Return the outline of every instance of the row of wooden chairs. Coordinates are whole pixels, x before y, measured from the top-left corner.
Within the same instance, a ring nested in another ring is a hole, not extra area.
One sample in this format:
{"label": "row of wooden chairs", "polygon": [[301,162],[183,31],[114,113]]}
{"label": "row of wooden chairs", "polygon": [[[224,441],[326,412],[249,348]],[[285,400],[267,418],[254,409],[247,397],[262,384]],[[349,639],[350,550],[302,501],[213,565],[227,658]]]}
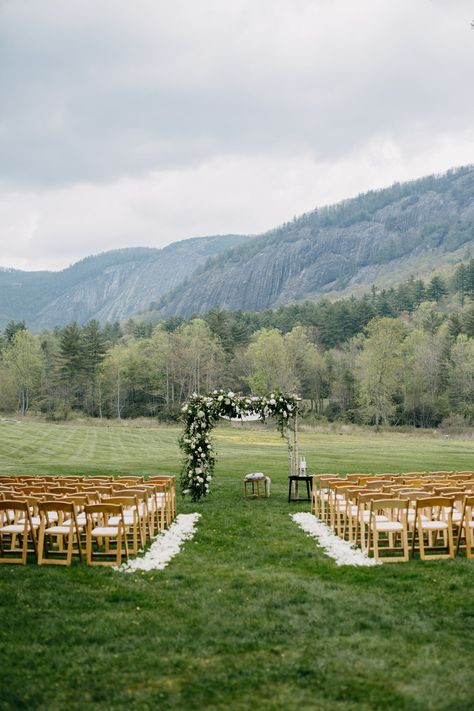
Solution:
{"label": "row of wooden chairs", "polygon": [[74,556],[86,560],[89,565],[116,565],[143,550],[147,543],[172,522],[176,515],[176,495],[175,476],[142,477],[117,477],[107,476],[90,478],[84,477],[33,477],[29,475],[0,476],[0,563],[27,563],[30,552],[39,564],[70,565]]}
{"label": "row of wooden chairs", "polygon": [[469,558],[474,556],[473,519],[474,497],[474,471],[442,472],[370,475],[364,474],[349,474],[344,479],[333,475],[318,475],[313,477],[312,512],[329,526],[341,538],[360,548],[368,554],[384,562],[403,562],[416,555],[425,560],[452,558],[462,549]]}

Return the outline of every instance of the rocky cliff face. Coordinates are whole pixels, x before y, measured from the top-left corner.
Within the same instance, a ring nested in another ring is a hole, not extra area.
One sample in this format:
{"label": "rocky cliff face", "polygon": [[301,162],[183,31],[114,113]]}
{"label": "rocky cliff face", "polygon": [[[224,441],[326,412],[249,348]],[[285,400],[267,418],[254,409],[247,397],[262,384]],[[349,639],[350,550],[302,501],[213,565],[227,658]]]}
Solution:
{"label": "rocky cliff face", "polygon": [[159,310],[162,317],[203,313],[216,306],[227,309],[261,310],[300,300],[316,298],[357,285],[368,286],[396,271],[408,277],[410,273],[419,274],[429,264],[430,270],[449,255],[474,248],[474,167],[458,169],[440,177],[431,177],[361,196],[332,207],[310,213],[278,229],[240,245],[211,261],[190,280],[164,299]]}
{"label": "rocky cliff face", "polygon": [[296,301],[344,293],[354,289],[365,290],[374,282],[385,284],[403,280],[412,274],[423,275],[447,261],[459,261],[474,245],[474,167],[465,167],[434,178],[430,177],[363,195],[336,205],[314,211],[259,237],[248,238],[232,235],[193,239],[175,243],[163,249],[125,249],[90,257],[61,272],[25,272],[0,269],[0,329],[10,320],[25,319],[32,330],[63,325],[73,320],[83,323],[95,318],[102,322],[120,320],[149,309],[151,302],[156,302],[151,317],[156,320],[178,314],[184,316],[203,313],[216,306],[229,309],[260,310]]}
{"label": "rocky cliff face", "polygon": [[221,250],[241,243],[246,238],[234,235],[190,239],[175,243],[163,249],[126,249],[109,252],[83,260],[60,272],[24,272],[17,270],[0,270],[0,328],[4,327],[9,320],[26,320],[29,327],[34,331],[63,325],[73,320],[84,323],[91,319],[98,319],[101,323],[123,319],[149,307],[151,302],[156,300],[180,283],[197,268]]}

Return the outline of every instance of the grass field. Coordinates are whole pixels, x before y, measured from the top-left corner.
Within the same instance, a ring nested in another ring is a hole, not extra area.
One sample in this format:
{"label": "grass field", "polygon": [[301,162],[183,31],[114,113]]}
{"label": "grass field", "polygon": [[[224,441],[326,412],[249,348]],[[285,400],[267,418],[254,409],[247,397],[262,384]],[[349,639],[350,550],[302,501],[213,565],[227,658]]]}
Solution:
{"label": "grass field", "polygon": [[[216,446],[219,456],[212,496],[202,504],[179,503],[180,512],[201,511],[197,535],[165,571],[126,575],[77,564],[68,569],[10,566],[0,567],[0,709],[227,709],[232,711],[281,709],[352,710],[393,709],[410,711],[439,710],[462,711],[474,708],[474,563],[461,558],[451,561],[358,568],[337,567],[289,520],[289,511],[308,510],[308,504],[287,504],[287,449],[276,432],[265,430],[224,427],[216,430]],[[0,423],[0,471],[25,473],[178,472],[177,427],[149,428]],[[474,468],[474,441],[396,434],[301,434],[301,446],[312,472],[389,471]],[[243,501],[241,475],[258,469],[272,476],[271,499]]]}

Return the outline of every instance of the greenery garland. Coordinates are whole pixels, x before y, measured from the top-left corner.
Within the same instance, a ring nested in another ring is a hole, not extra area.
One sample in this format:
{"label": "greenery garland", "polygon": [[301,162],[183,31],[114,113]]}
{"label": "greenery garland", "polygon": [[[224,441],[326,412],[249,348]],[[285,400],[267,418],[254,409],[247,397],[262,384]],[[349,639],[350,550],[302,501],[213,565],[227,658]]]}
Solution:
{"label": "greenery garland", "polygon": [[274,392],[267,396],[239,396],[230,391],[216,390],[206,397],[194,393],[182,409],[182,414],[185,425],[184,433],[179,442],[184,458],[181,476],[181,490],[184,495],[190,495],[194,502],[209,494],[215,463],[215,456],[210,437],[210,433],[220,417],[237,418],[257,413],[264,423],[270,417],[275,420],[279,431],[283,435],[290,422],[297,414],[298,406],[298,398],[294,395],[285,395],[279,392]]}

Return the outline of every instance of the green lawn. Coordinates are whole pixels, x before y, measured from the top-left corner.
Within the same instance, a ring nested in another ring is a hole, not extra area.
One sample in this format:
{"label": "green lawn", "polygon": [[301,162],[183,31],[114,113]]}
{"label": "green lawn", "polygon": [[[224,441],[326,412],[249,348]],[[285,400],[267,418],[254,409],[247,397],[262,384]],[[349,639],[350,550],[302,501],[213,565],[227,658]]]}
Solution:
{"label": "green lawn", "polygon": [[[397,710],[420,711],[431,709],[457,711],[474,709],[474,563],[461,558],[452,561],[358,568],[337,568],[289,518],[289,511],[308,510],[308,504],[287,504],[287,456],[285,444],[274,431],[225,427],[216,430],[218,461],[212,496],[202,504],[179,503],[180,512],[201,511],[197,535],[165,571],[127,575],[77,564],[69,569],[10,566],[0,567],[0,709],[227,709]],[[150,428],[0,423],[0,471],[32,473],[179,472],[178,428]],[[372,472],[474,467],[474,441],[396,434],[334,435],[303,433],[300,442],[311,471]],[[243,501],[241,477],[251,470],[263,470],[273,478],[271,499]]]}

